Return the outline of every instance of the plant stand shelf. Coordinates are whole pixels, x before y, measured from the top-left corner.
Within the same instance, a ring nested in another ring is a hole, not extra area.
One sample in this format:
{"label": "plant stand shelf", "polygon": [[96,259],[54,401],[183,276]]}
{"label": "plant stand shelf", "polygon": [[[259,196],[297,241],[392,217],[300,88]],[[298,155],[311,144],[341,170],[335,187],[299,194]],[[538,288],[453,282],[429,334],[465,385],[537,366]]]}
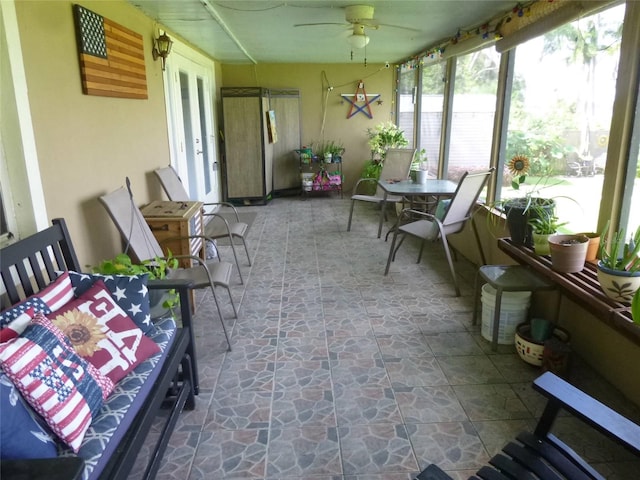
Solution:
{"label": "plant stand shelf", "polygon": [[550,257],[537,255],[531,248],[514,244],[509,238],[500,238],[498,242],[498,248],[522,265],[527,265],[547,279],[557,285],[561,292],[571,299],[580,303],[592,314],[635,344],[640,345],[640,329],[631,319],[630,306],[621,302],[616,301],[608,297],[601,289],[597,276],[597,272],[595,263],[587,261],[583,270],[575,273],[562,273],[552,270]]}

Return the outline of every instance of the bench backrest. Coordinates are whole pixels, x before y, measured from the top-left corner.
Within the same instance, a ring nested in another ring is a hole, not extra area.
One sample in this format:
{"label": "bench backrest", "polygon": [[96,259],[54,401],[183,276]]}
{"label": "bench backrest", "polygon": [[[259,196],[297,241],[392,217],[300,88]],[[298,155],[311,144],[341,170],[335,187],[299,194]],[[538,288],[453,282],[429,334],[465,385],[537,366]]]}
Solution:
{"label": "bench backrest", "polygon": [[45,229],[0,250],[0,291],[4,292],[1,297],[0,310],[4,310],[10,306],[21,301],[39,291],[57,278],[56,271],[72,270],[81,271],[79,263],[71,241],[65,221],[61,218],[52,220],[53,225]]}

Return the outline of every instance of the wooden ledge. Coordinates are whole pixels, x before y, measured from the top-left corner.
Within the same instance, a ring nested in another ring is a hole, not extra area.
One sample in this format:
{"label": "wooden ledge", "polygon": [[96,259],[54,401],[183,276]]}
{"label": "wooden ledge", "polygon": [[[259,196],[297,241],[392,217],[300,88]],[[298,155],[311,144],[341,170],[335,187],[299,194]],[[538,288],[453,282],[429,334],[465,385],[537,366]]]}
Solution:
{"label": "wooden ledge", "polygon": [[627,338],[636,344],[640,346],[640,326],[633,322],[629,305],[612,299],[605,295],[600,286],[597,276],[596,265],[590,262],[586,262],[585,267],[581,272],[573,273],[563,273],[552,270],[550,257],[536,254],[531,248],[516,245],[508,238],[502,238],[498,240],[498,248],[521,264],[529,266],[542,275],[556,284],[566,296],[579,304],[584,305],[585,309]]}

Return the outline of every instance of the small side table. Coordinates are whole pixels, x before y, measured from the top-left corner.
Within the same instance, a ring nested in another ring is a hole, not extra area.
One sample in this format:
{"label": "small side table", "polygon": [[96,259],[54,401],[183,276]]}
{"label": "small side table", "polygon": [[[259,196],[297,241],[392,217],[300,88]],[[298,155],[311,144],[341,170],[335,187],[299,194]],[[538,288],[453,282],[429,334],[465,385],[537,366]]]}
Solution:
{"label": "small side table", "polygon": [[[204,259],[203,238],[186,238],[190,236],[203,235],[202,202],[194,201],[179,202],[171,201],[154,201],[141,209],[141,212],[166,255],[170,251],[175,256],[186,255],[199,256]],[[179,260],[181,268],[189,268],[193,266],[191,259],[184,258]]]}
{"label": "small side table", "polygon": [[[474,299],[474,310],[472,324],[476,325],[478,314],[478,303],[481,284],[482,279],[496,290],[493,324],[492,341],[492,351],[496,351],[499,331],[500,315],[502,296],[503,292],[518,292],[529,291],[533,292],[543,290],[556,290],[556,285],[539,276],[531,269],[525,266],[517,265],[484,265],[479,268],[476,277]],[[558,303],[555,314],[557,318],[560,296],[558,294]]]}

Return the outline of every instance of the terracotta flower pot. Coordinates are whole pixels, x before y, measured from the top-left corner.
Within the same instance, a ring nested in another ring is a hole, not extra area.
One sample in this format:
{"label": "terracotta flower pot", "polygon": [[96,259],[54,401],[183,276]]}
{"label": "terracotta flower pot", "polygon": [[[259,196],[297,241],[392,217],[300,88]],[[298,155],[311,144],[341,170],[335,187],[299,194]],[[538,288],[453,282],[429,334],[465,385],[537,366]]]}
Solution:
{"label": "terracotta flower pot", "polygon": [[592,261],[592,262],[597,260],[597,256],[600,243],[600,234],[595,232],[583,232],[578,235],[583,235],[589,238],[589,245],[587,249],[586,261]]}
{"label": "terracotta flower pot", "polygon": [[570,273],[580,272],[584,267],[589,239],[583,235],[553,235],[548,238],[552,264],[552,269],[559,272]]}

